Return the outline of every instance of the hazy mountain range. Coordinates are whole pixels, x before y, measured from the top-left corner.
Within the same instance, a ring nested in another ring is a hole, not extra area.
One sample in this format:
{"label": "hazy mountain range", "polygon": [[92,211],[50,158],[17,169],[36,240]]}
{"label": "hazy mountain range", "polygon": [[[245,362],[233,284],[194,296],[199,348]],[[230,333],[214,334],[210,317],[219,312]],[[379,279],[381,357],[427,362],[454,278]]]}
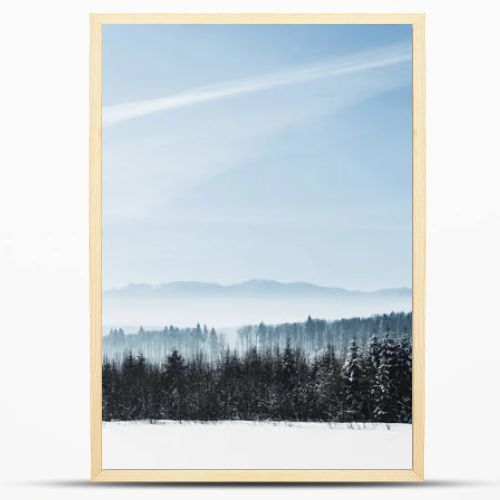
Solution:
{"label": "hazy mountain range", "polygon": [[155,285],[147,284],[130,284],[122,288],[114,288],[103,293],[110,297],[133,297],[142,298],[147,297],[180,296],[192,295],[197,296],[283,296],[326,296],[342,298],[357,297],[411,297],[411,289],[403,287],[399,288],[382,289],[373,291],[356,291],[335,287],[321,286],[306,282],[295,282],[287,283],[271,280],[259,280],[255,279],[240,283],[227,285],[212,283],[192,281],[178,281]]}
{"label": "hazy mountain range", "polygon": [[408,288],[396,288],[371,291],[355,291],[334,287],[321,286],[305,282],[284,283],[270,280],[251,280],[242,283],[227,285],[198,282],[173,282],[156,285],[146,284],[131,284],[121,288],[108,290],[103,293],[103,324],[107,326],[120,327],[127,325],[147,325],[191,327],[198,323],[218,327],[236,327],[248,324],[257,324],[262,321],[268,324],[303,321],[309,316],[331,320],[343,318],[361,317],[398,311],[411,311],[412,291]]}

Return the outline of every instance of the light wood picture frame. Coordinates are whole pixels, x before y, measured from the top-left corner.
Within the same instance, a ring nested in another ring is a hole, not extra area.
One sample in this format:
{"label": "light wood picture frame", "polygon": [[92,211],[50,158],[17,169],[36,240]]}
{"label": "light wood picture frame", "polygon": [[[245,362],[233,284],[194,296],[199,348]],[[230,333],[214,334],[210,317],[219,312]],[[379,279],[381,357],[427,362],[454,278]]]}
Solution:
{"label": "light wood picture frame", "polygon": [[[90,212],[90,307],[91,439],[91,480],[96,481],[121,482],[139,481],[150,482],[291,482],[301,483],[318,482],[415,482],[424,480],[424,322],[425,300],[425,73],[424,14],[169,14],[90,14]],[[407,24],[413,27],[413,66],[413,156],[412,187],[413,196],[412,235],[413,258],[412,269],[412,333],[413,345],[412,364],[413,368],[412,391],[412,468],[402,470],[392,469],[367,470],[363,469],[305,470],[268,469],[264,470],[177,469],[161,470],[103,469],[102,460],[102,170],[102,27],[109,24]]]}

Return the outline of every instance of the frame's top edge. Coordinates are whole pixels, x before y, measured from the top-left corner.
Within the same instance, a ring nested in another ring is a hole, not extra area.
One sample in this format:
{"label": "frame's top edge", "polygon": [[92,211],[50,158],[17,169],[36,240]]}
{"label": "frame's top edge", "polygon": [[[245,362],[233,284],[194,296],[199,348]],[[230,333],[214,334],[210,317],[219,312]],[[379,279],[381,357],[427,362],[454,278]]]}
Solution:
{"label": "frame's top edge", "polygon": [[295,24],[309,23],[318,24],[324,23],[330,24],[416,24],[424,21],[426,13],[281,13],[277,12],[271,13],[228,13],[89,13],[90,20],[99,24],[165,24],[200,23],[213,24],[217,23],[224,24],[254,24],[258,23],[267,24],[275,23],[280,24],[290,23]]}

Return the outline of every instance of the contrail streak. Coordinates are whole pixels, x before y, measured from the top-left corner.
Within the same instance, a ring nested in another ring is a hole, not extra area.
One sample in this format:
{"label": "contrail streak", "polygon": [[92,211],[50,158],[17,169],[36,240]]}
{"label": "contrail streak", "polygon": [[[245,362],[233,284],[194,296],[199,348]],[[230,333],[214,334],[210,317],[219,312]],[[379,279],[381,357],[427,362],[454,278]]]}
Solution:
{"label": "contrail streak", "polygon": [[298,84],[310,81],[356,73],[402,63],[411,60],[411,50],[409,46],[393,45],[375,51],[359,53],[320,64],[298,67],[285,72],[270,74],[261,77],[240,81],[231,82],[212,87],[204,87],[160,98],[133,102],[105,107],[103,109],[103,126],[111,125],[153,113],[186,107],[205,102],[268,90],[273,88]]}

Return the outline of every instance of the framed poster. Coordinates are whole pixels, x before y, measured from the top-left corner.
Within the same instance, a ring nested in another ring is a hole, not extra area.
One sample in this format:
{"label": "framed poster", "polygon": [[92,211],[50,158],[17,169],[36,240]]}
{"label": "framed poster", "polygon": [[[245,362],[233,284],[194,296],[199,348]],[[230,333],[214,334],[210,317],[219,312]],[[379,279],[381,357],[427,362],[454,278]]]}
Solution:
{"label": "framed poster", "polygon": [[424,155],[424,16],[420,14],[96,14],[91,16],[90,117],[90,240],[92,479],[99,481],[296,481],[421,481],[423,476],[425,192]]}

